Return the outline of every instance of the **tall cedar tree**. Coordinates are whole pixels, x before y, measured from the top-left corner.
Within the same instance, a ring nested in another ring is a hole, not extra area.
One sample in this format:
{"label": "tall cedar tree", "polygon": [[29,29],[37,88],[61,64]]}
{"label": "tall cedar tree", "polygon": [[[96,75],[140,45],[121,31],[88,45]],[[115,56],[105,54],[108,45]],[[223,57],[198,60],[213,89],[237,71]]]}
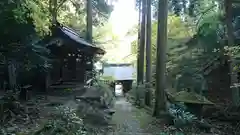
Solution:
{"label": "tall cedar tree", "polygon": [[140,38],[141,33],[140,35],[141,31],[141,28],[140,30],[141,24],[141,0],[138,5],[139,14],[138,25],[138,37],[137,46],[138,44],[137,51],[138,49],[137,54],[137,84],[140,84],[141,80],[140,81],[141,77],[140,78],[141,74],[140,76],[141,73],[141,70],[140,65],[142,64],[140,64],[142,60],[140,58],[140,40],[141,36]]}
{"label": "tall cedar tree", "polygon": [[152,2],[151,0],[147,0],[147,15],[146,32],[146,73],[145,77],[146,81],[146,87],[145,100],[145,104],[148,106],[152,105],[151,104],[151,93],[150,89],[151,85],[150,86],[152,75],[151,76],[152,71],[151,54],[151,2]]}
{"label": "tall cedar tree", "polygon": [[[228,46],[233,46],[234,44],[234,37],[233,33],[234,31],[232,21],[232,12],[233,6],[232,8],[233,1],[231,0],[225,0],[225,15],[227,30],[227,42]],[[236,82],[237,84],[237,78],[236,74],[233,70],[234,60],[230,57],[232,56],[229,56],[230,62],[229,66],[230,66],[231,82],[231,86],[233,86]],[[235,87],[233,87],[232,90],[232,99],[235,106],[236,104],[236,107],[239,103],[239,89]]]}
{"label": "tall cedar tree", "polygon": [[146,42],[145,38],[146,34],[145,36],[146,24],[146,5],[147,1],[146,0],[142,0],[142,11],[141,26],[140,42],[139,59],[139,80],[138,84],[143,84],[144,76],[144,60],[145,40]]}
{"label": "tall cedar tree", "polygon": [[91,44],[92,42],[92,0],[87,0],[87,5],[86,3],[87,7],[86,10],[87,8],[87,29],[86,36],[87,42],[88,40]]}
{"label": "tall cedar tree", "polygon": [[155,104],[154,109],[153,116],[159,116],[160,114],[160,112],[164,112],[166,111],[165,102],[165,97],[166,79],[165,75],[166,69],[166,54],[167,36],[167,25],[168,7],[168,0],[159,0],[158,11],[158,24],[157,43],[157,47],[156,74],[156,86],[155,95],[156,99],[155,100]]}

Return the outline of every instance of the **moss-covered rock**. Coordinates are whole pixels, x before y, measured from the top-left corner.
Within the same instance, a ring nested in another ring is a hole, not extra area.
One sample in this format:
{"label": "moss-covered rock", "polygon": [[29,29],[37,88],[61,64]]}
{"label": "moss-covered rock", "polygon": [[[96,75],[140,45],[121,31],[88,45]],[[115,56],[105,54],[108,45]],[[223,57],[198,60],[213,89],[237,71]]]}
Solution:
{"label": "moss-covered rock", "polygon": [[173,99],[177,102],[181,102],[195,104],[209,105],[213,105],[214,103],[210,101],[206,98],[205,97],[198,94],[194,92],[183,91],[179,91],[181,92],[178,92],[174,94],[173,95]]}

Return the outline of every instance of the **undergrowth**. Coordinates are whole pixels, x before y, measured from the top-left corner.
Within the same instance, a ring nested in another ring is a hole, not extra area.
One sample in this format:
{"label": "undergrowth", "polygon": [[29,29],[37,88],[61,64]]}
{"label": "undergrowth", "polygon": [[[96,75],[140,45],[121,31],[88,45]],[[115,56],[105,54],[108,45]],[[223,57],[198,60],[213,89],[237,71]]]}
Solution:
{"label": "undergrowth", "polygon": [[65,107],[61,106],[56,108],[56,113],[52,114],[52,116],[50,120],[39,130],[32,135],[86,135],[86,129],[85,131],[83,120],[76,115],[76,111],[68,107]]}

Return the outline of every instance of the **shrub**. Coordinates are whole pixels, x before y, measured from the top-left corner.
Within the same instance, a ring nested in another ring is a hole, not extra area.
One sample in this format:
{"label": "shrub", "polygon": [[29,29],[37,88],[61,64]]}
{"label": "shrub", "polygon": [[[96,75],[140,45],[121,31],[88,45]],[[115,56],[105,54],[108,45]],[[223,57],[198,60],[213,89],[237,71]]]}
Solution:
{"label": "shrub", "polygon": [[184,104],[180,103],[172,104],[174,103],[170,104],[169,103],[168,110],[169,114],[173,117],[173,121],[175,126],[177,127],[181,127],[191,124],[193,124],[194,121],[197,120],[197,117],[189,112],[186,111],[187,108]]}
{"label": "shrub", "polygon": [[132,89],[128,92],[130,96],[132,96],[134,98],[136,105],[141,106],[145,105],[144,104],[145,93],[144,95],[145,91],[145,85],[143,84],[139,85],[135,84],[134,83]]}
{"label": "shrub", "polygon": [[42,128],[33,135],[43,135],[49,134],[57,135],[55,134],[68,135],[85,135],[86,133],[86,131],[84,127],[83,120],[76,115],[76,111],[68,107],[61,106],[56,108],[56,112],[53,114],[52,115],[52,119],[49,120],[47,124],[45,124],[43,128]]}
{"label": "shrub", "polygon": [[95,87],[102,93],[101,98],[102,105],[103,104],[107,106],[112,107],[114,105],[115,97],[113,93],[113,89],[109,86],[101,81],[99,80],[98,79],[97,83],[94,84],[94,88]]}

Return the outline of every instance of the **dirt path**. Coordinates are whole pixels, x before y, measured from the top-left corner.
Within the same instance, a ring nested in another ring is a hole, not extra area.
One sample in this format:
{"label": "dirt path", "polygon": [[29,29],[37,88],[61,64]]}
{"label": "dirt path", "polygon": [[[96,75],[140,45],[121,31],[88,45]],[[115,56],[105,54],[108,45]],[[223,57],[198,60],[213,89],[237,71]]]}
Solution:
{"label": "dirt path", "polygon": [[[161,131],[160,126],[152,116],[147,113],[144,109],[139,109],[134,106],[130,103],[124,98],[119,96],[116,100],[115,105],[114,107],[116,111],[111,120],[109,125],[103,125],[99,127],[93,127],[94,129],[94,133],[88,134],[91,135],[161,135]],[[64,106],[67,106],[73,108],[77,108],[78,104],[71,100],[67,101],[65,100]]]}
{"label": "dirt path", "polygon": [[[152,116],[147,113],[144,109],[139,109],[134,106],[130,103],[124,98],[119,96],[116,100],[115,105],[114,107],[116,111],[111,120],[109,125],[103,125],[99,127],[93,127],[94,129],[94,133],[88,134],[91,135],[161,135],[161,131],[160,126]],[[77,105],[74,101],[70,100],[69,101],[65,100],[64,106],[67,106],[71,108],[77,108],[78,104]],[[52,100],[55,98],[51,98]]]}
{"label": "dirt path", "polygon": [[112,124],[115,125],[112,131],[108,132],[108,135],[157,135],[161,134],[160,129],[160,128],[155,125],[154,124],[154,118],[142,110],[138,109],[135,107],[130,103],[125,100],[127,99],[120,97],[122,98],[118,98],[115,105],[116,112],[113,116],[112,120]]}

